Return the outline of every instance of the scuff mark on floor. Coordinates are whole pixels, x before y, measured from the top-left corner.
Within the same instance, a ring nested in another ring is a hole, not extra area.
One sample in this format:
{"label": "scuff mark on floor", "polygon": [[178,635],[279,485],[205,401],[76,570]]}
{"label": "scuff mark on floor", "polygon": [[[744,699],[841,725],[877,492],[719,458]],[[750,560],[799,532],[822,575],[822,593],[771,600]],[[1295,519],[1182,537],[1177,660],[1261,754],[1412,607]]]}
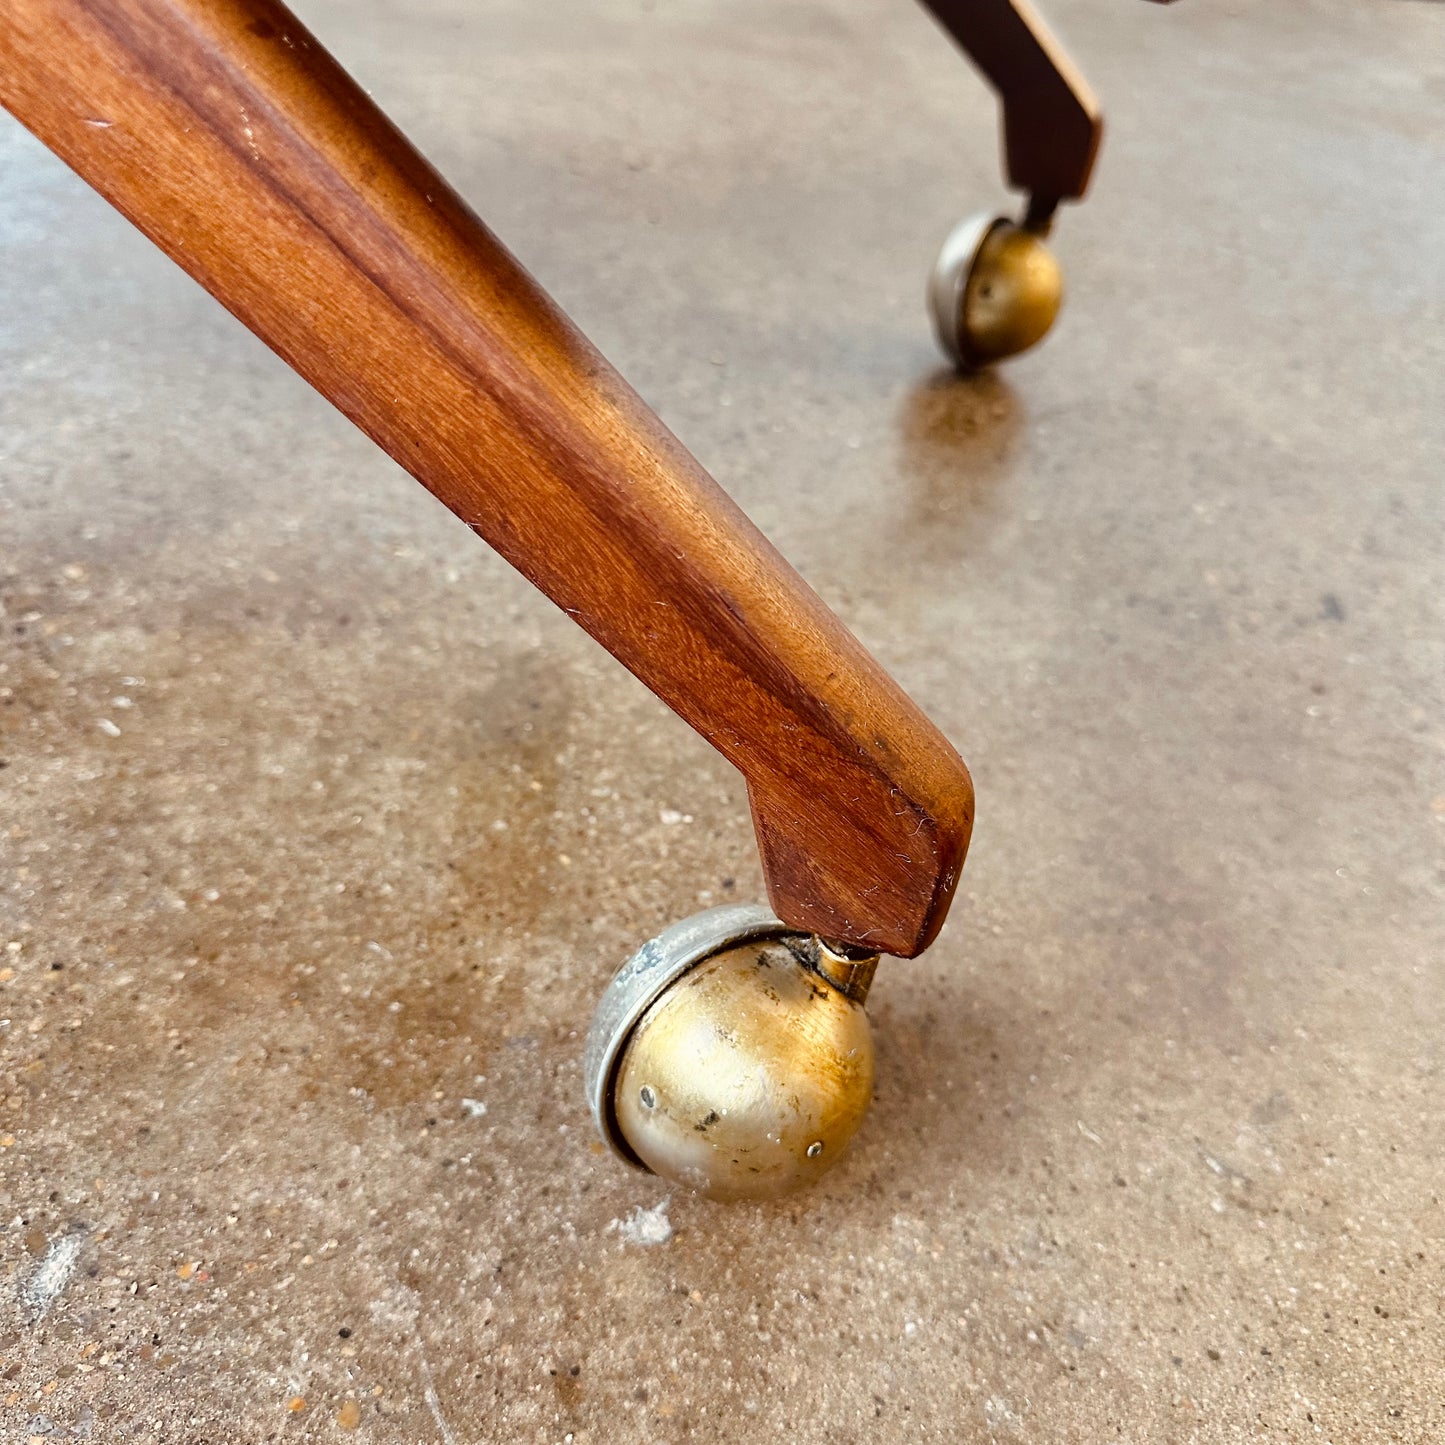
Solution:
{"label": "scuff mark on floor", "polygon": [[416,1332],[414,1338],[423,1378],[423,1390],[424,1398],[441,1432],[445,1445],[457,1445],[456,1438],[442,1412],[440,1400],[435,1384],[434,1378],[423,1348],[420,1333]]}
{"label": "scuff mark on floor", "polygon": [[61,1235],[51,1242],[34,1269],[21,1284],[18,1292],[20,1302],[32,1324],[42,1319],[65,1288],[73,1274],[85,1241],[84,1231],[74,1231]]}

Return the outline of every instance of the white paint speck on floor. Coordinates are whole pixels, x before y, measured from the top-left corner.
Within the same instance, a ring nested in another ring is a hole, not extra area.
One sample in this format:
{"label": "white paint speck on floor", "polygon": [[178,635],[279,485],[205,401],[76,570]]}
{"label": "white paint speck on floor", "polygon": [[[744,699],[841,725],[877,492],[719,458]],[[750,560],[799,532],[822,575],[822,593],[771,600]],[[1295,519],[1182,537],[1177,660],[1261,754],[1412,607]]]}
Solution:
{"label": "white paint speck on floor", "polygon": [[32,1274],[22,1285],[20,1291],[21,1300],[34,1320],[43,1318],[72,1276],[84,1242],[84,1236],[79,1233],[69,1233],[60,1236],[49,1245]]}
{"label": "white paint speck on floor", "polygon": [[623,1220],[613,1220],[609,1228],[618,1231],[624,1243],[645,1246],[665,1244],[673,1237],[673,1228],[667,1214],[670,1199],[664,1198],[650,1210],[638,1206]]}

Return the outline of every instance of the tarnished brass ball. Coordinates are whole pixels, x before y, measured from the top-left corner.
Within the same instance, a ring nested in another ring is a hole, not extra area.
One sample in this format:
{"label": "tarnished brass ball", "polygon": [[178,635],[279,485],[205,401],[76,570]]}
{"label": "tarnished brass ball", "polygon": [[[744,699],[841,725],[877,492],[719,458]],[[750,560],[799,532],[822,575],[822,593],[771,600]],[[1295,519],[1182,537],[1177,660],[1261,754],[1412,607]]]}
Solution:
{"label": "tarnished brass ball", "polygon": [[[588,1049],[589,1086],[604,1138],[629,1161],[718,1200],[778,1197],[810,1184],[836,1163],[857,1130],[871,1101],[875,1065],[870,1027],[862,1002],[876,959],[850,960],[807,936],[791,933],[760,909],[721,909],[698,917],[743,924],[743,937],[732,937],[679,965],[658,964],[668,935],[651,944],[655,976],[670,975],[630,1023],[603,1022],[604,1044],[595,1023]],[[609,1009],[605,996],[598,1019]]]}
{"label": "tarnished brass ball", "polygon": [[1017,354],[1036,344],[1051,328],[1063,299],[1062,269],[1039,233],[1001,217],[979,216],[960,224],[945,242],[929,284],[929,306],[940,346],[961,368],[976,369]]}

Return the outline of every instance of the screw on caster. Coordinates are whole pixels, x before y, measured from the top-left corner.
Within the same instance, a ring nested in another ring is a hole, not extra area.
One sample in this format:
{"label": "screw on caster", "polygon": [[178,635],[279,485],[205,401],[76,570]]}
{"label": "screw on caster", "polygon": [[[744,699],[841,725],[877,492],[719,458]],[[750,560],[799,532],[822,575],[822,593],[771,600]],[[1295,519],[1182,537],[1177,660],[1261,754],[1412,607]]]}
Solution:
{"label": "screw on caster", "polygon": [[788,927],[763,907],[731,904],[687,918],[644,945],[610,982],[596,1010],[586,1045],[584,1072],[588,1101],[603,1140],[626,1161],[718,1200],[774,1198],[807,1186],[836,1163],[861,1123],[873,1095],[873,1045],[864,1003],[878,957],[827,943]]}
{"label": "screw on caster", "polygon": [[1049,222],[1033,209],[1021,223],[1002,216],[978,215],[961,222],[948,236],[935,263],[928,289],[928,306],[939,345],[961,370],[975,370],[1018,354],[1039,342],[1052,326],[1063,299],[1063,281],[1060,266],[1044,241]]}

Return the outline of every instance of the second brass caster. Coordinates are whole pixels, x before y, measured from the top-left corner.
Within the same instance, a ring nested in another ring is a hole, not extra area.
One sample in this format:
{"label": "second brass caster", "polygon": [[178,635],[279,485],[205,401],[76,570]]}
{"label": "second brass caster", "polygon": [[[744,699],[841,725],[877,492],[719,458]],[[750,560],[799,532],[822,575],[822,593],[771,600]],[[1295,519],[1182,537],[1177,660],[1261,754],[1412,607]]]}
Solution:
{"label": "second brass caster", "polygon": [[647,943],[614,978],[600,1001],[586,1044],[585,1073],[589,1104],[604,1140],[628,1162],[719,1200],[774,1198],[810,1184],[836,1163],[861,1123],[873,1095],[874,1059],[870,1027],[863,1005],[877,956],[854,956],[786,927],[762,907],[731,905],[688,918]]}
{"label": "second brass caster", "polygon": [[978,215],[959,224],[945,241],[929,281],[928,304],[939,346],[963,370],[976,370],[1019,353],[1039,342],[1054,323],[1063,298],[1063,281],[1060,266],[1044,241],[1043,230],[998,216]]}

